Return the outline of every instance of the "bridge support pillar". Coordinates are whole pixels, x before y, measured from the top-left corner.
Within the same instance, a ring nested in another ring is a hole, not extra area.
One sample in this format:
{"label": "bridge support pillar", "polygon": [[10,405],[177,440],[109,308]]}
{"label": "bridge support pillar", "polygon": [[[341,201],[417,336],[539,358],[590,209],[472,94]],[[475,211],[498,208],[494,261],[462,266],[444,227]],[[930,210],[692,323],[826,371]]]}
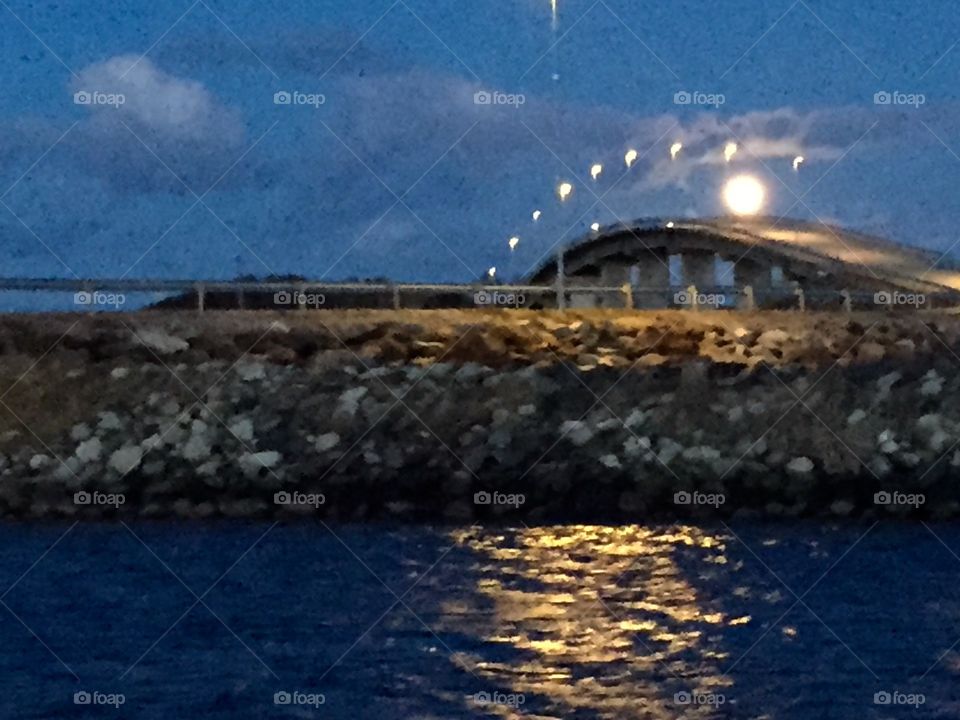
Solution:
{"label": "bridge support pillar", "polygon": [[692,285],[703,291],[708,292],[716,286],[716,254],[712,252],[699,250],[684,250],[681,256],[682,282],[683,286]]}
{"label": "bridge support pillar", "polygon": [[734,283],[736,287],[750,286],[757,290],[763,291],[769,288],[771,284],[771,271],[770,267],[754,261],[745,258],[735,263],[733,271],[734,273]]}
{"label": "bridge support pillar", "polygon": [[665,250],[649,250],[640,255],[635,265],[637,269],[636,278],[636,287],[639,292],[634,292],[634,303],[636,308],[661,308],[667,306],[670,283],[669,259]]}

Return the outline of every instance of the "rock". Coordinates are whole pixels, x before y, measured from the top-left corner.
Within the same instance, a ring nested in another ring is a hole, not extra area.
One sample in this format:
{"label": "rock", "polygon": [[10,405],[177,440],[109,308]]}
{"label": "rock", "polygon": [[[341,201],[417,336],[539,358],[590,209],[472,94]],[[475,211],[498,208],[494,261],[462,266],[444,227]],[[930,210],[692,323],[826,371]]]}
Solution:
{"label": "rock", "polygon": [[593,430],[582,420],[569,420],[563,422],[560,428],[561,436],[567,438],[575,445],[580,447],[588,443],[594,436]]}
{"label": "rock", "polygon": [[335,432],[329,432],[317,437],[315,441],[315,449],[319,452],[326,452],[336,447],[340,441],[340,436]]}
{"label": "rock", "polygon": [[98,428],[105,431],[114,430],[118,430],[122,428],[122,424],[118,415],[110,410],[105,412],[101,412],[98,416],[100,420],[98,424]]}
{"label": "rock", "polygon": [[666,356],[656,353],[645,353],[637,362],[638,365],[648,367],[655,367],[663,365],[667,363],[668,359]]}
{"label": "rock", "polygon": [[193,463],[204,460],[210,456],[212,450],[210,442],[206,434],[202,433],[193,433],[184,445],[182,451],[182,456],[187,460]]}
{"label": "rock", "polygon": [[642,425],[646,419],[648,414],[647,412],[640,409],[634,409],[629,414],[623,423],[630,429],[635,429]]}
{"label": "rock", "polygon": [[282,458],[281,453],[274,451],[262,451],[255,453],[245,453],[239,458],[239,462],[244,471],[250,474],[256,474],[263,468],[272,469],[277,466]]}
{"label": "rock", "polygon": [[647,452],[651,448],[651,443],[648,437],[640,437],[630,436],[623,444],[625,454],[631,457],[634,457],[642,452]]}
{"label": "rock", "polygon": [[742,406],[736,406],[728,410],[727,414],[727,418],[729,422],[739,422],[744,416],[744,411]]}
{"label": "rock", "polygon": [[125,367],[115,367],[111,372],[111,378],[118,380],[123,379],[129,376],[129,369]]}
{"label": "rock", "polygon": [[881,396],[883,397],[888,396],[893,385],[903,378],[901,372],[894,371],[883,376],[877,380],[877,386]]}
{"label": "rock", "polygon": [[921,394],[925,396],[935,396],[940,394],[943,387],[944,379],[937,374],[935,370],[930,370],[924,377],[924,381],[920,390]]}
{"label": "rock", "polygon": [[42,454],[36,454],[31,457],[29,464],[30,468],[34,470],[38,470],[48,466],[51,460],[49,456]]}
{"label": "rock", "polygon": [[846,500],[836,500],[830,506],[830,512],[835,515],[845,517],[849,515],[855,509],[855,505],[851,502]]}
{"label": "rock", "polygon": [[360,386],[351,388],[342,393],[338,399],[338,403],[337,412],[344,414],[350,418],[354,417],[358,409],[360,400],[368,394],[368,388],[364,386]]}
{"label": "rock", "polygon": [[120,474],[125,475],[133,470],[140,465],[142,458],[142,451],[140,447],[135,445],[125,445],[113,453],[109,460],[109,467]]}
{"label": "rock", "polygon": [[764,332],[756,339],[756,344],[766,348],[775,348],[787,342],[790,338],[788,333],[781,329],[773,329]]}
{"label": "rock", "polygon": [[537,409],[535,405],[531,404],[524,404],[519,407],[517,411],[519,415],[525,417],[530,416],[536,414]]}
{"label": "rock", "polygon": [[142,343],[159,355],[170,355],[188,349],[190,346],[188,342],[180,338],[175,337],[163,332],[154,330],[142,330],[137,332],[137,336]]}
{"label": "rock", "polygon": [[884,346],[876,342],[864,341],[857,346],[856,353],[857,357],[865,362],[877,362],[881,360],[885,357],[885,350]]}
{"label": "rock", "polygon": [[247,362],[236,365],[236,371],[244,382],[251,382],[265,379],[266,373],[264,365],[260,363]]}
{"label": "rock", "polygon": [[229,432],[242,442],[247,443],[252,441],[254,437],[254,429],[252,420],[245,417],[234,420],[229,427]]}
{"label": "rock", "polygon": [[847,425],[852,426],[857,424],[867,417],[867,413],[863,410],[858,408],[853,411],[847,418]]}
{"label": "rock", "polygon": [[605,467],[611,469],[621,469],[621,464],[619,460],[616,455],[612,454],[606,454],[599,458],[600,463]]}
{"label": "rock", "polygon": [[76,456],[80,462],[85,463],[94,462],[99,460],[102,454],[102,444],[99,438],[93,437],[80,443],[76,450]]}
{"label": "rock", "polygon": [[808,458],[804,456],[794,457],[786,466],[786,469],[789,473],[800,476],[809,474],[814,469],[814,463]]}
{"label": "rock", "polygon": [[71,430],[71,438],[75,441],[81,441],[91,437],[91,428],[85,423],[80,423],[73,426]]}

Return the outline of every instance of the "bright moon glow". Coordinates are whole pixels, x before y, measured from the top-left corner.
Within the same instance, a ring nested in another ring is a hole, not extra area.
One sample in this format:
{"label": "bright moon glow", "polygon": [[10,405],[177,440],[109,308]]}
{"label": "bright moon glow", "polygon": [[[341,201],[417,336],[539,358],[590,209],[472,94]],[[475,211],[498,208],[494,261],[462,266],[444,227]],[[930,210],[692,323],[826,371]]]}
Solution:
{"label": "bright moon glow", "polygon": [[724,151],[724,157],[726,162],[730,162],[733,156],[737,153],[738,149],[738,145],[734,142],[730,142],[725,145]]}
{"label": "bright moon glow", "polygon": [[509,239],[508,243],[511,250],[514,250],[517,245],[519,242],[519,238],[515,236]]}
{"label": "bright moon glow", "polygon": [[762,208],[765,197],[765,190],[762,184],[754,177],[747,175],[741,175],[733,178],[726,183],[723,192],[724,201],[731,212],[737,215],[754,215]]}
{"label": "bright moon glow", "polygon": [[682,150],[683,146],[681,142],[676,142],[671,146],[670,151],[671,159],[675,160],[678,153]]}
{"label": "bright moon glow", "polygon": [[603,168],[601,164],[597,163],[592,165],[590,169],[590,175],[595,182],[602,172]]}
{"label": "bright moon glow", "polygon": [[793,168],[796,172],[798,170],[800,165],[806,160],[802,155],[799,155],[793,159]]}
{"label": "bright moon glow", "polygon": [[600,224],[595,222],[590,226],[592,231],[597,232],[600,228]]}
{"label": "bright moon glow", "polygon": [[496,267],[490,267],[488,271],[488,275],[491,279],[495,277],[496,271]]}
{"label": "bright moon glow", "polygon": [[624,156],[624,161],[628,169],[636,161],[638,154],[635,149],[629,149]]}
{"label": "bright moon glow", "polygon": [[535,210],[532,214],[532,218],[534,221],[538,221],[540,219],[541,215],[541,211],[539,210]]}
{"label": "bright moon glow", "polygon": [[561,202],[565,201],[571,194],[573,190],[573,186],[568,182],[561,182],[557,189],[557,192]]}

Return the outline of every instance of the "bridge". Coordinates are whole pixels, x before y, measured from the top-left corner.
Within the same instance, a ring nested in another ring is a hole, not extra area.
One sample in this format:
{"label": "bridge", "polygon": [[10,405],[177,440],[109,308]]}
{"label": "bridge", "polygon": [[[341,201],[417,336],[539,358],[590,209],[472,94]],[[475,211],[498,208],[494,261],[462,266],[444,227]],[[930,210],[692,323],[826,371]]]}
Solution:
{"label": "bridge", "polygon": [[939,254],[821,223],[769,218],[717,218],[689,220],[650,219],[602,227],[563,249],[555,258],[546,258],[526,279],[532,285],[557,285],[559,298],[568,298],[574,306],[616,307],[621,300],[606,292],[572,291],[572,287],[610,287],[624,285],[633,289],[633,306],[661,307],[673,305],[677,289],[695,288],[698,292],[738,299],[738,303],[761,306],[783,304],[786,298],[797,296],[822,305],[851,301],[851,297],[892,296],[920,297],[943,305],[960,302],[960,269],[949,267]]}

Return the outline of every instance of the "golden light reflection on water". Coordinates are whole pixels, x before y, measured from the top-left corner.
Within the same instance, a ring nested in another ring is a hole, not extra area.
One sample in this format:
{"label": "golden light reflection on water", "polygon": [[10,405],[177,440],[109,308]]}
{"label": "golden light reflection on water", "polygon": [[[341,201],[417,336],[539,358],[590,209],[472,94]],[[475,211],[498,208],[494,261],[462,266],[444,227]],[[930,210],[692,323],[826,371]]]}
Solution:
{"label": "golden light reflection on water", "polygon": [[[725,561],[725,540],[700,528],[682,527],[667,532],[636,526],[563,526],[494,532],[477,528],[452,531],[453,541],[477,553],[477,565],[472,568],[481,611],[470,614],[479,627],[454,627],[452,620],[446,630],[475,633],[482,642],[504,646],[504,652],[485,650],[483,656],[463,652],[455,659],[468,671],[503,691],[543,699],[557,713],[535,717],[563,717],[578,711],[604,718],[650,718],[709,717],[716,708],[675,705],[672,696],[680,689],[722,693],[731,684],[720,669],[730,658],[710,639],[725,626],[750,624],[750,616],[729,617],[705,600],[688,580],[690,569],[677,566],[677,550],[693,556],[704,572]],[[528,709],[485,705],[484,712],[506,718],[531,716]],[[440,615],[465,620],[453,602]]]}

